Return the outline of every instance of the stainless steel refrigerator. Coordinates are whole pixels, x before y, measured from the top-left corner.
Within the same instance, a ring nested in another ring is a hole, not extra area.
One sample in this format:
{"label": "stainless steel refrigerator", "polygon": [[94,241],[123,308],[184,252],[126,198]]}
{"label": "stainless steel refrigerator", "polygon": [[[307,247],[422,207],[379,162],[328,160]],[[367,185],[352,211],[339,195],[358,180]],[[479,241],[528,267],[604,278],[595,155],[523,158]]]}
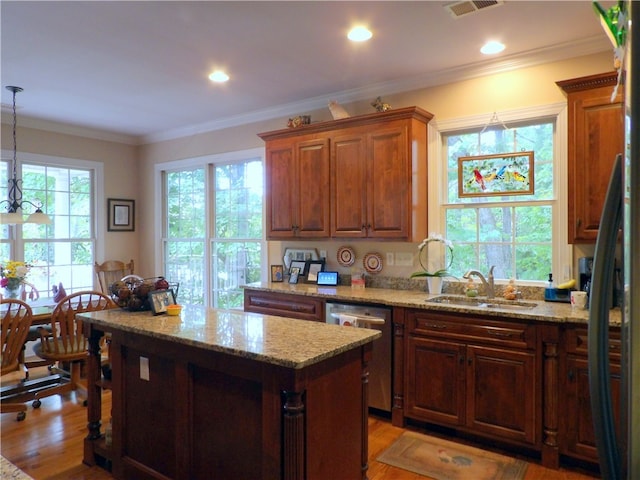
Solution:
{"label": "stainless steel refrigerator", "polygon": [[[625,6],[629,18],[623,67],[624,71],[626,131],[626,150],[617,157],[606,198],[594,258],[590,299],[589,332],[589,368],[591,403],[602,478],[608,480],[640,480],[640,2],[626,1]],[[614,420],[609,371],[608,338],[609,319],[616,249],[621,253],[624,292],[621,313],[622,359],[620,420],[617,425]]]}

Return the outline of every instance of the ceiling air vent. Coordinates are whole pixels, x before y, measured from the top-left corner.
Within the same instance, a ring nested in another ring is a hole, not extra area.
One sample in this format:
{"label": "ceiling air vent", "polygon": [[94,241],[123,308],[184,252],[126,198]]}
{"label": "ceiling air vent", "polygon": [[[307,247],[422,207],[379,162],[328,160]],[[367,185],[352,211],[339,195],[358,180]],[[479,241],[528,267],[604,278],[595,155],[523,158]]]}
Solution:
{"label": "ceiling air vent", "polygon": [[498,6],[503,4],[503,0],[474,0],[470,1],[461,1],[445,5],[445,8],[455,19],[481,10]]}

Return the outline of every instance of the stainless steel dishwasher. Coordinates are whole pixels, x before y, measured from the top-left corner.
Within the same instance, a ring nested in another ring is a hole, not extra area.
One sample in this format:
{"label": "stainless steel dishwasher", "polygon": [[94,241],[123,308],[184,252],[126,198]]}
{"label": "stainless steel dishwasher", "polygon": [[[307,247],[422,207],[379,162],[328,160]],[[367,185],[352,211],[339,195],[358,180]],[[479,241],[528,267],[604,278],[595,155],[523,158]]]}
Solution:
{"label": "stainless steel dishwasher", "polygon": [[326,303],[326,323],[335,324],[349,324],[361,328],[372,328],[382,331],[382,337],[373,342],[372,357],[369,366],[369,406],[385,412],[391,412],[392,400],[391,396],[392,378],[392,329],[391,308],[358,304]]}

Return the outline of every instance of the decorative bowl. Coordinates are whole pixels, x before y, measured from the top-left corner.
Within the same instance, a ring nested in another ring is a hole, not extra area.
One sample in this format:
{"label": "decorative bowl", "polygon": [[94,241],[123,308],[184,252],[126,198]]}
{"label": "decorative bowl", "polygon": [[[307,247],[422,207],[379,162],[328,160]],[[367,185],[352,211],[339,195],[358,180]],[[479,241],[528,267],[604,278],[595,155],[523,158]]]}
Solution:
{"label": "decorative bowl", "polygon": [[166,308],[166,312],[167,314],[172,316],[176,316],[180,315],[183,306],[175,304],[177,305],[168,305]]}

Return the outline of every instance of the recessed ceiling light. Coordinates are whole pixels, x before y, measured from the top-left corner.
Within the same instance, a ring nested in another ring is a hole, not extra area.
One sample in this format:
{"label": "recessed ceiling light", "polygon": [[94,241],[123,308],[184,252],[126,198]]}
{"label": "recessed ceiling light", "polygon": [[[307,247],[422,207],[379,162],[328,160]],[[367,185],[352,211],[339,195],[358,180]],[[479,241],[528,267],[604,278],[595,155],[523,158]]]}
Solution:
{"label": "recessed ceiling light", "polygon": [[228,76],[225,72],[218,70],[215,71],[209,75],[209,79],[214,82],[219,83],[223,83],[228,81],[229,79],[229,74]]}
{"label": "recessed ceiling light", "polygon": [[361,42],[369,40],[372,36],[372,32],[363,26],[357,26],[352,29],[348,34],[348,38],[352,41],[357,42]]}
{"label": "recessed ceiling light", "polygon": [[486,55],[496,54],[501,52],[505,49],[505,45],[497,41],[489,41],[480,49],[481,53],[485,54]]}

